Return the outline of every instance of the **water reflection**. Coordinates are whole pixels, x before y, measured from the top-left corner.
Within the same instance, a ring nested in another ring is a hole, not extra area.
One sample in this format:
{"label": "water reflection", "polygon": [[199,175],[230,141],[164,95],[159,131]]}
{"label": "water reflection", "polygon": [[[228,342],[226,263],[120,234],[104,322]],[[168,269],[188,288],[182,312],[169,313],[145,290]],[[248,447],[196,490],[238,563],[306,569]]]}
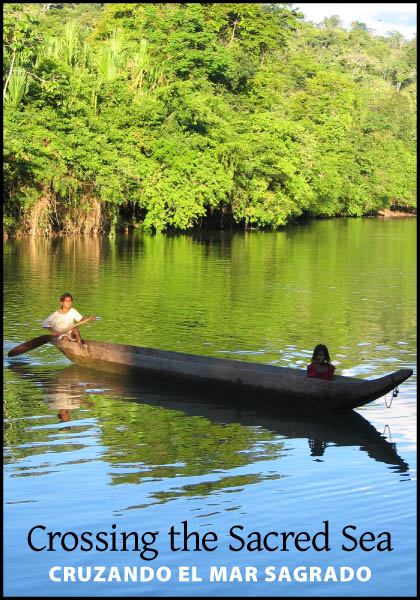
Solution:
{"label": "water reflection", "polygon": [[[264,460],[285,456],[284,440],[307,439],[309,456],[328,458],[328,452],[335,447],[355,446],[374,460],[388,465],[396,472],[407,477],[409,466],[398,454],[396,444],[389,441],[359,414],[353,411],[319,416],[299,414],[291,410],[259,409],[257,401],[255,407],[233,407],[222,395],[193,391],[182,386],[145,381],[130,380],[121,376],[93,371],[73,365],[57,373],[56,368],[48,371],[26,364],[11,363],[7,368],[25,382],[30,381],[41,389],[43,402],[69,429],[72,425],[72,415],[76,417],[77,431],[80,427],[80,410],[85,409],[98,421],[103,457],[112,467],[111,476],[112,484],[135,483],[165,478],[200,476],[216,472],[220,473]],[[162,502],[181,495],[207,494],[216,489],[245,485],[262,481],[266,477],[281,478],[281,474],[223,475],[214,482],[189,483],[175,489],[155,493],[155,500]],[[26,431],[22,440],[15,440],[16,445],[28,440]],[[13,455],[13,443],[9,451]]]}
{"label": "water reflection", "polygon": [[245,360],[303,369],[315,343],[325,341],[340,373],[372,377],[404,367],[413,368],[416,347],[416,222],[385,223],[378,220],[343,219],[311,223],[277,232],[258,232],[239,234],[225,232],[170,236],[154,236],[137,233],[108,239],[98,236],[67,237],[51,240],[9,240],[4,245],[5,338],[13,345],[40,334],[40,325],[45,317],[57,308],[59,295],[68,290],[75,296],[74,304],[81,314],[100,314],[104,321],[86,326],[95,339],[207,355],[218,355],[222,352],[240,353]]}

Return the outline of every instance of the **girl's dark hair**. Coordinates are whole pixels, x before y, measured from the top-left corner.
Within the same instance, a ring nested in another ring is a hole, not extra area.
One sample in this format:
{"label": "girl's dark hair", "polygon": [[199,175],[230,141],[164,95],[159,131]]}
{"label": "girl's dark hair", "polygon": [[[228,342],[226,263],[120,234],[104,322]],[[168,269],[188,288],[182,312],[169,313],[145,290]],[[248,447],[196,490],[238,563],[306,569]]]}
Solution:
{"label": "girl's dark hair", "polygon": [[64,293],[60,298],[60,302],[64,302],[65,298],[70,297],[73,302],[73,298],[71,294],[69,293]]}
{"label": "girl's dark hair", "polygon": [[323,351],[326,357],[327,362],[330,362],[330,358],[328,349],[325,345],[321,344],[318,344],[314,349],[312,357],[312,361],[315,361],[317,355],[319,351]]}

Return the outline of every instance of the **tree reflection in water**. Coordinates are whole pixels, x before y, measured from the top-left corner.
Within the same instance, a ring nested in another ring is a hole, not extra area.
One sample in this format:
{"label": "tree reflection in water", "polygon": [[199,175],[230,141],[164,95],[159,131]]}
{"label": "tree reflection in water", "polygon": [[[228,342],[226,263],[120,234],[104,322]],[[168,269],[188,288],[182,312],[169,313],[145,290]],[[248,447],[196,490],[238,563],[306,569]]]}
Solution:
{"label": "tree reflection in water", "polygon": [[[239,408],[229,406],[229,398],[190,390],[176,385],[148,382],[130,381],[120,376],[97,372],[73,365],[57,373],[57,368],[32,367],[27,364],[10,363],[9,370],[15,374],[28,393],[28,382],[32,383],[32,393],[41,394],[44,410],[52,411],[66,427],[60,427],[60,432],[77,434],[84,429],[80,423],[88,414],[89,423],[95,422],[99,440],[94,441],[103,448],[102,459],[110,465],[111,485],[130,484],[163,480],[180,480],[180,486],[165,485],[165,489],[153,492],[153,498],[158,504],[181,496],[208,495],[217,490],[236,489],[268,479],[278,479],[286,476],[275,471],[232,474],[232,470],[268,460],[281,458],[289,451],[285,446],[286,439],[308,439],[311,457],[323,457],[327,447],[344,446],[357,446],[375,460],[392,466],[399,473],[407,476],[408,466],[397,453],[395,444],[389,443],[369,422],[354,411],[339,412],[320,415],[307,415],[264,408]],[[51,432],[47,429],[13,429],[13,434],[6,426],[5,437],[8,447],[8,458],[18,458],[25,443],[27,453],[43,453]],[[23,408],[21,403],[13,402],[6,407],[6,413]],[[191,483],[191,477],[201,477],[200,482]],[[212,475],[212,480],[203,481],[203,476]],[[66,451],[66,445],[60,446],[60,451]],[[188,478],[188,482],[181,483],[182,478]],[[75,449],[74,440],[69,448]]]}

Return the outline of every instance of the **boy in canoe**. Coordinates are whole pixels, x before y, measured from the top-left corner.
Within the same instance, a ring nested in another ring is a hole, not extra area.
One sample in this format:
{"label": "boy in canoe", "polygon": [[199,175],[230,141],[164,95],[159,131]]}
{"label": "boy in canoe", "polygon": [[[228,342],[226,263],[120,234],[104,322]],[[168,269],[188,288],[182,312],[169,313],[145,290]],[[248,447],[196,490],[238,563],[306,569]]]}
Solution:
{"label": "boy in canoe", "polygon": [[[83,317],[77,310],[72,307],[73,298],[71,294],[65,293],[60,297],[61,309],[59,309],[53,313],[43,322],[42,327],[50,330],[54,335],[60,332],[83,319]],[[58,336],[58,339],[63,339],[69,341],[75,341],[82,345],[83,342],[78,327],[76,327],[68,334]],[[96,316],[90,315],[91,320],[96,320]]]}
{"label": "boy in canoe", "polygon": [[318,344],[314,349],[312,358],[312,362],[307,367],[307,376],[313,378],[318,378],[332,381],[335,369],[335,366],[330,363],[330,358],[328,348],[322,344]]}

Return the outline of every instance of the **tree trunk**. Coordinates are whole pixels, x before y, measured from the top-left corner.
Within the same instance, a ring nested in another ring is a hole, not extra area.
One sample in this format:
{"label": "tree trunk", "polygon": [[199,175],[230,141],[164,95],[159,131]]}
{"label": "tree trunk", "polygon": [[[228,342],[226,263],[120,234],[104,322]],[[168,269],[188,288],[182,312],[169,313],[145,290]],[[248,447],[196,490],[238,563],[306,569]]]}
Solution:
{"label": "tree trunk", "polygon": [[228,47],[230,47],[233,42],[235,34],[235,31],[237,26],[239,22],[238,19],[235,19],[233,27],[232,35],[230,40],[227,46]]}
{"label": "tree trunk", "polygon": [[14,52],[12,58],[12,60],[10,68],[5,84],[3,92],[3,102],[5,99],[5,97],[8,84],[12,73],[15,60],[16,56],[16,52]]}

